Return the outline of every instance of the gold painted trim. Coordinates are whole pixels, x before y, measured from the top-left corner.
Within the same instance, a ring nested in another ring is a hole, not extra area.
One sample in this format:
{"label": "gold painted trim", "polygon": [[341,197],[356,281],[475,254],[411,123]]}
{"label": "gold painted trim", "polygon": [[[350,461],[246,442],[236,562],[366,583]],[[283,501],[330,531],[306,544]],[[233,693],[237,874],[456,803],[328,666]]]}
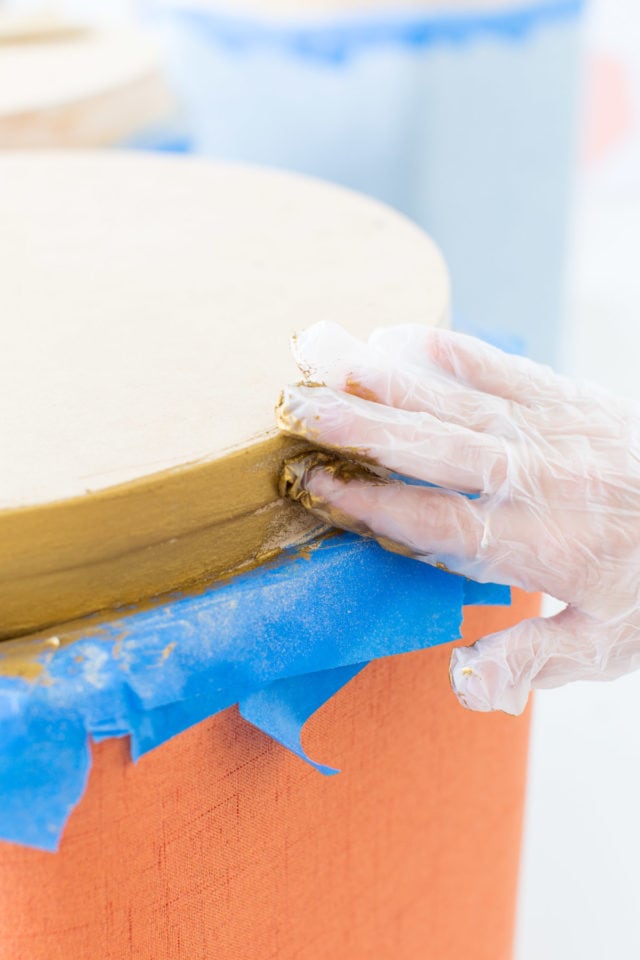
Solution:
{"label": "gold painted trim", "polygon": [[0,640],[25,635],[90,614],[144,601],[168,592],[203,586],[206,582],[256,565],[276,556],[285,547],[301,540],[319,525],[301,506],[282,499],[277,488],[284,461],[308,448],[302,441],[274,434],[247,447],[214,460],[198,462],[75,498],[0,512]]}

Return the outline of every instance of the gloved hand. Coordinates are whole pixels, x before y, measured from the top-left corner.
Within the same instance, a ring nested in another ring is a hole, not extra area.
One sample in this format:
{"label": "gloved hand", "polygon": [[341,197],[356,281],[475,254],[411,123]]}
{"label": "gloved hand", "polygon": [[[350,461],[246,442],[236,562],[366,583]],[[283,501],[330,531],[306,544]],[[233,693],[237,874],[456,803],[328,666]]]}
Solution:
{"label": "gloved hand", "polygon": [[[555,617],[531,619],[453,652],[450,673],[454,691],[465,706],[478,710],[500,709],[516,715],[524,709],[530,689],[555,687],[572,680],[611,679],[640,666],[640,412],[595,386],[574,382],[526,359],[511,356],[468,336],[416,326],[381,329],[363,344],[334,324],[317,324],[294,341],[294,354],[308,384],[286,389],[278,409],[279,428],[326,450],[337,451],[347,462],[319,462],[313,456],[290,466],[289,479],[294,494],[318,515],[343,528],[373,536],[384,545],[483,582],[497,582],[551,594],[569,605]],[[435,488],[390,479],[388,471],[433,484]],[[352,460],[374,465],[370,474],[353,465]]]}

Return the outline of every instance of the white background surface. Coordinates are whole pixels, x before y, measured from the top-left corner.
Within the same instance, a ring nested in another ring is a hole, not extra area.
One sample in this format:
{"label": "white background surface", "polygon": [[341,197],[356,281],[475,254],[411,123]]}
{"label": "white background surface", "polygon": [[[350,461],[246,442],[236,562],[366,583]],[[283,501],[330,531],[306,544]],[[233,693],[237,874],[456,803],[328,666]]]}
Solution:
{"label": "white background surface", "polygon": [[[583,683],[538,694],[534,717],[529,793],[516,958],[529,960],[640,960],[640,676],[639,672],[610,684]],[[587,27],[587,52],[612,55],[624,60],[631,74],[635,132],[581,173],[577,189],[570,286],[570,325],[567,340],[566,372],[598,381],[612,390],[640,399],[640,127],[638,121],[640,98],[640,5],[637,0],[592,0]]]}

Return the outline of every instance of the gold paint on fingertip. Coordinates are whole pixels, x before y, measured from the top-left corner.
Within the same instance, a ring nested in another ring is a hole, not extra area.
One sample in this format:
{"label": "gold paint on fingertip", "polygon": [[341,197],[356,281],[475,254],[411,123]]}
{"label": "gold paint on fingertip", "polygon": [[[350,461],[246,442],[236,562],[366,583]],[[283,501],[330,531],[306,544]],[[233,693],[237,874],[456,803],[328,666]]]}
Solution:
{"label": "gold paint on fingertip", "polygon": [[283,391],[280,395],[278,402],[275,408],[275,413],[276,423],[281,435],[296,437],[305,437],[309,432],[303,420],[295,415],[289,408]]}
{"label": "gold paint on fingertip", "polygon": [[345,383],[345,392],[350,395],[361,398],[366,401],[380,404],[381,400],[375,392],[355,379],[352,374],[348,374]]}
{"label": "gold paint on fingertip", "polygon": [[315,381],[305,377],[305,379],[296,383],[296,386],[300,388],[326,388],[326,383],[322,381]]}
{"label": "gold paint on fingertip", "polygon": [[[275,410],[276,423],[281,434],[294,437],[306,438],[310,440],[316,440],[318,436],[318,431],[309,426],[309,421],[296,416],[290,408],[285,395],[285,391],[281,391]],[[305,387],[316,388],[325,387],[325,383],[309,381],[304,381],[294,385],[298,387]]]}
{"label": "gold paint on fingertip", "polygon": [[339,481],[346,483],[357,480],[379,485],[389,482],[384,471],[376,471],[358,460],[352,460],[324,450],[317,450],[303,453],[286,461],[280,478],[279,491],[282,497],[292,499],[308,507],[316,499],[307,488],[309,476],[315,469],[321,469]]}
{"label": "gold paint on fingertip", "polygon": [[287,497],[301,504],[308,510],[338,529],[346,530],[377,542],[388,551],[408,557],[417,559],[415,552],[403,544],[377,534],[366,524],[349,515],[335,506],[312,493],[307,486],[310,475],[315,469],[322,469],[341,482],[346,483],[359,481],[377,485],[385,485],[391,482],[386,472],[378,467],[374,469],[369,465],[356,460],[347,459],[325,451],[315,451],[302,454],[285,462],[280,482],[280,492],[283,497]]}
{"label": "gold paint on fingertip", "polygon": [[431,555],[417,552],[406,545],[377,533],[364,523],[354,518],[311,492],[307,486],[310,475],[315,469],[321,469],[345,484],[355,480],[370,484],[383,485],[398,482],[391,479],[388,471],[371,459],[364,459],[360,451],[352,451],[342,448],[343,453],[353,453],[357,459],[337,455],[329,450],[308,451],[286,461],[281,475],[279,490],[282,497],[294,500],[335,528],[348,531],[376,541],[384,550],[425,563],[439,570],[458,576],[455,572]]}

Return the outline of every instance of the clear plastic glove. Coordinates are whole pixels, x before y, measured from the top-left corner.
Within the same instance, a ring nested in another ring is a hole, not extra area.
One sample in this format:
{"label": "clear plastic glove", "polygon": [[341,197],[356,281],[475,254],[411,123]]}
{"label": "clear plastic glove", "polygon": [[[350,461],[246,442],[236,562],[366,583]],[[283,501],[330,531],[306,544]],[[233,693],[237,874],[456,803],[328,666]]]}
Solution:
{"label": "clear plastic glove", "polygon": [[[465,706],[482,711],[497,709],[516,714],[524,710],[530,689],[556,687],[573,680],[611,679],[640,666],[640,416],[637,410],[592,385],[574,382],[526,359],[510,356],[468,336],[416,326],[381,329],[363,344],[334,324],[317,324],[294,341],[293,349],[308,384],[286,389],[277,412],[280,429],[347,458],[337,463],[310,457],[290,466],[288,480],[294,496],[334,525],[374,537],[384,545],[483,582],[497,582],[551,594],[569,605],[555,617],[531,619],[453,652],[450,672],[454,691]],[[389,471],[432,484],[435,488],[406,483],[389,477]],[[352,460],[374,465],[371,474],[353,465]]]}

